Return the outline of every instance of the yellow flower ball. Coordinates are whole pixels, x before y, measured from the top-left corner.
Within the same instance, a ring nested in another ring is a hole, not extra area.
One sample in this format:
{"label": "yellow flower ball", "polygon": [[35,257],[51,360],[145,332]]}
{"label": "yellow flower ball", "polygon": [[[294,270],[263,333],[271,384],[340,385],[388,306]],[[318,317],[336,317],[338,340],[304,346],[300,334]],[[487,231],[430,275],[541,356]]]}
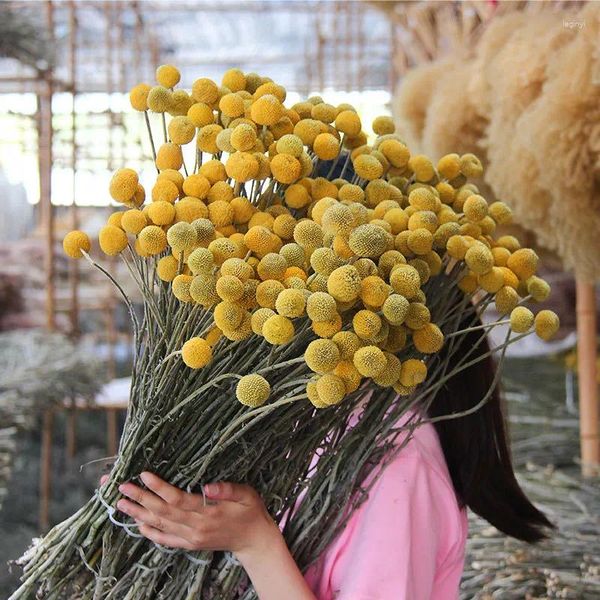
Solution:
{"label": "yellow flower ball", "polygon": [[119,254],[127,247],[128,243],[127,235],[123,229],[110,225],[106,225],[99,231],[99,244],[102,251],[109,256],[113,256]]}
{"label": "yellow flower ball", "polygon": [[231,118],[243,116],[245,111],[244,100],[238,93],[228,93],[221,97],[219,101],[219,108],[224,115]]}
{"label": "yellow flower ball", "polygon": [[278,154],[288,154],[297,158],[304,152],[304,145],[301,139],[296,134],[284,134],[276,143],[276,149]]}
{"label": "yellow flower ball", "polygon": [[509,206],[504,203],[500,201],[496,201],[489,206],[489,213],[496,223],[501,224],[499,225],[510,224],[512,221],[512,211]]}
{"label": "yellow flower ball", "polygon": [[282,281],[284,277],[287,267],[287,263],[284,257],[276,253],[267,253],[260,261],[257,267],[257,272],[261,280],[269,280],[269,279]]}
{"label": "yellow flower ball", "polygon": [[276,314],[272,309],[263,307],[258,309],[252,314],[251,319],[251,325],[253,332],[257,335],[262,335],[264,323],[272,316]]}
{"label": "yellow flower ball", "polygon": [[267,319],[263,326],[263,335],[267,342],[274,345],[281,345],[289,343],[294,335],[294,325],[290,319],[281,315],[276,314]]}
{"label": "yellow flower ball", "polygon": [[252,120],[257,124],[271,126],[278,122],[282,117],[284,113],[284,108],[279,99],[272,94],[265,94],[256,99],[252,104],[250,112]]}
{"label": "yellow flower ball", "polygon": [[336,366],[332,373],[334,375],[343,380],[346,390],[346,394],[349,394],[357,390],[360,386],[362,379],[362,377],[350,359],[345,361],[340,361]]}
{"label": "yellow flower ball", "polygon": [[184,221],[188,223],[192,223],[197,220],[204,219],[209,216],[209,210],[203,202],[194,197],[184,197],[174,205],[175,213],[175,220],[178,222]]}
{"label": "yellow flower ball", "polygon": [[222,85],[228,88],[233,92],[237,92],[246,89],[247,81],[247,77],[240,69],[236,68],[231,68],[226,71],[223,75],[222,80]]}
{"label": "yellow flower ball", "polygon": [[330,295],[340,302],[351,302],[357,299],[361,290],[361,278],[356,268],[351,265],[344,265],[334,270],[329,276],[327,282],[327,290]]}
{"label": "yellow flower ball", "polygon": [[425,304],[421,302],[410,302],[407,313],[404,321],[407,326],[414,330],[420,329],[430,322],[431,315],[429,310]]}
{"label": "yellow flower ball", "polygon": [[409,232],[406,242],[409,249],[416,255],[424,255],[430,253],[433,247],[433,234],[428,230],[424,228],[419,228]]}
{"label": "yellow flower ball", "polygon": [[355,173],[360,177],[369,181],[377,179],[383,175],[383,167],[380,161],[376,158],[367,154],[362,154],[353,159],[353,165]]}
{"label": "yellow flower ball", "polygon": [[212,359],[212,349],[209,343],[204,338],[198,337],[193,337],[185,342],[182,348],[182,358],[184,363],[189,367],[193,369],[199,369],[209,364]]}
{"label": "yellow flower ball", "polygon": [[551,288],[549,284],[544,280],[536,276],[532,276],[526,280],[527,290],[528,294],[532,296],[533,299],[539,302],[546,300],[550,294]]}
{"label": "yellow flower ball", "polygon": [[153,225],[148,225],[139,233],[138,238],[140,247],[144,252],[150,256],[158,254],[164,251],[167,246],[167,238],[166,234],[159,226]]}
{"label": "yellow flower ball", "polygon": [[241,299],[244,293],[244,285],[238,278],[232,275],[223,275],[217,279],[216,288],[217,293],[221,299],[226,301],[235,302]]}
{"label": "yellow flower ball", "polygon": [[461,156],[460,158],[461,172],[465,177],[474,179],[483,176],[483,168],[481,163],[477,157],[473,154],[468,153]]}
{"label": "yellow flower ball", "polygon": [[359,115],[353,110],[344,110],[339,112],[335,118],[335,127],[341,132],[351,137],[357,136],[361,132],[362,124]]}
{"label": "yellow flower ball", "polygon": [[302,316],[304,313],[306,302],[304,293],[299,289],[285,289],[278,294],[275,304],[275,308],[280,315],[290,318],[296,318]]}
{"label": "yellow flower ball", "polygon": [[167,88],[171,88],[175,86],[180,81],[181,75],[179,71],[175,66],[166,64],[159,66],[156,70],[156,79],[159,85],[163,86]]}
{"label": "yellow flower ball", "polygon": [[246,123],[240,123],[231,131],[230,143],[236,150],[245,152],[250,151],[254,148],[257,140],[256,130],[250,125]]}
{"label": "yellow flower ball", "polygon": [[109,186],[109,192],[112,198],[117,201],[123,203],[127,203],[133,198],[137,191],[139,182],[138,175],[133,169],[125,168],[121,168],[114,173]]}
{"label": "yellow flower ball", "polygon": [[240,325],[244,317],[245,311],[238,304],[227,301],[222,301],[216,305],[213,314],[215,323],[221,330],[226,331],[234,330]]}
{"label": "yellow flower ball", "polygon": [[267,380],[259,374],[254,373],[241,377],[236,387],[236,398],[244,405],[253,408],[263,405],[269,398],[271,388]]}
{"label": "yellow flower ball", "polygon": [[216,154],[219,150],[216,141],[218,136],[223,129],[219,124],[209,124],[200,128],[198,131],[196,140],[197,148],[203,152],[206,152],[212,154]]}
{"label": "yellow flower ball", "polygon": [[278,296],[285,288],[281,281],[270,279],[262,282],[257,286],[256,293],[256,299],[259,305],[266,308],[275,309],[276,305],[276,300]]}
{"label": "yellow flower ball", "polygon": [[405,320],[408,314],[410,303],[404,296],[397,294],[391,294],[385,301],[382,308],[383,315],[391,325],[401,325]]}
{"label": "yellow flower ball", "polygon": [[502,315],[510,313],[515,308],[519,301],[519,297],[515,289],[508,286],[504,286],[496,293],[494,299],[497,312]]}
{"label": "yellow flower ball", "polygon": [[196,133],[196,129],[192,121],[185,116],[177,116],[170,120],[168,127],[168,134],[173,143],[180,145],[185,145],[192,141]]}
{"label": "yellow flower ball", "polygon": [[430,211],[435,213],[438,208],[438,202],[435,195],[429,189],[422,187],[424,188],[416,188],[411,191],[408,196],[409,205],[413,207],[418,211]]}
{"label": "yellow flower ball", "polygon": [[192,86],[192,95],[196,102],[202,102],[208,105],[212,105],[216,103],[219,97],[219,89],[215,82],[207,78],[202,78],[195,80]]}
{"label": "yellow flower ball", "polygon": [[429,182],[435,175],[435,170],[431,161],[427,156],[420,154],[420,155],[412,155],[408,162],[408,166],[413,172],[417,181],[420,182]]}
{"label": "yellow flower ball", "polygon": [[378,314],[369,310],[362,309],[358,311],[354,316],[352,322],[353,328],[358,337],[365,340],[370,340],[377,336],[382,327],[382,321]]}
{"label": "yellow flower ball", "polygon": [[393,134],[395,131],[395,126],[392,117],[383,115],[377,117],[373,120],[372,125],[373,132],[377,135],[384,135]]}
{"label": "yellow flower ball", "polygon": [[193,301],[193,297],[191,296],[190,289],[192,283],[193,277],[189,275],[183,274],[179,274],[173,279],[172,284],[172,290],[175,297],[182,302],[188,303]]}
{"label": "yellow flower ball", "polygon": [[148,106],[147,101],[151,86],[144,83],[140,83],[132,88],[129,94],[130,104],[134,110],[142,112],[147,110]]}
{"label": "yellow flower ball", "polygon": [[318,224],[313,221],[307,219],[298,222],[294,229],[294,241],[304,248],[308,250],[309,252],[323,245],[323,230]]}
{"label": "yellow flower ball", "polygon": [[124,212],[121,221],[121,227],[128,233],[136,235],[147,225],[147,220],[145,214],[141,211],[137,209],[131,209]]}
{"label": "yellow flower ball", "polygon": [[156,271],[158,277],[163,281],[167,282],[171,282],[177,276],[178,272],[178,262],[176,258],[171,255],[160,258],[157,264]]}
{"label": "yellow flower ball", "polygon": [[560,326],[559,317],[553,311],[547,310],[543,310],[538,312],[534,320],[535,333],[544,341],[548,341],[553,338],[558,331]]}
{"label": "yellow flower ball", "polygon": [[365,304],[371,307],[378,308],[382,307],[389,295],[390,289],[387,283],[380,276],[367,276],[362,279],[360,297]]}
{"label": "yellow flower ball", "polygon": [[340,315],[336,314],[334,318],[328,321],[314,321],[312,324],[312,329],[316,335],[322,338],[330,338],[340,331],[342,327],[342,319]]}
{"label": "yellow flower ball", "polygon": [[306,389],[306,393],[309,400],[314,407],[320,409],[325,408],[329,405],[322,401],[318,393],[316,383],[315,381],[311,381],[307,383]]}
{"label": "yellow flower ball", "polygon": [[172,105],[172,92],[166,87],[158,85],[160,86],[155,86],[150,89],[147,96],[147,105],[150,110],[157,113],[163,113],[168,112]]}
{"label": "yellow flower ball", "polygon": [[485,218],[488,212],[488,205],[486,200],[481,195],[475,194],[468,197],[463,204],[463,210],[465,217],[468,221],[476,223]]}
{"label": "yellow flower ball", "polygon": [[278,154],[270,160],[270,166],[273,177],[279,182],[285,184],[290,184],[296,181],[301,176],[301,165],[298,159],[288,154]]}
{"label": "yellow flower ball", "polygon": [[216,282],[215,278],[209,275],[204,274],[200,275],[196,275],[193,279],[189,289],[190,294],[193,300],[206,308],[208,308],[218,303],[220,299],[216,291]]}
{"label": "yellow flower ball", "polygon": [[88,254],[92,246],[90,240],[87,234],[79,230],[73,230],[66,234],[63,240],[63,249],[66,255],[72,258],[78,259],[83,257],[82,250]]}
{"label": "yellow flower ball", "polygon": [[197,241],[196,229],[189,223],[181,221],[175,224],[168,229],[167,234],[167,240],[169,244],[174,250],[179,252],[183,251],[190,250],[194,247]]}
{"label": "yellow flower ball", "polygon": [[196,128],[201,128],[207,125],[214,124],[214,113],[212,108],[208,105],[202,102],[197,102],[190,107],[187,112],[187,116],[188,118]]}
{"label": "yellow flower ball", "polygon": [[381,374],[373,378],[373,382],[382,387],[391,387],[397,383],[401,373],[401,361],[392,353],[388,352],[384,352],[387,362],[386,366]]}
{"label": "yellow flower ball", "polygon": [[333,160],[339,155],[340,149],[340,144],[338,139],[333,135],[329,133],[322,133],[317,135],[313,143],[313,150],[317,156],[319,158],[323,160]]}
{"label": "yellow flower ball", "polygon": [[438,326],[432,323],[427,323],[422,327],[414,331],[413,332],[412,336],[415,347],[419,352],[426,354],[432,354],[440,351],[444,343],[444,336]]}
{"label": "yellow flower ball", "polygon": [[504,285],[504,272],[498,267],[493,267],[488,273],[478,276],[478,282],[482,289],[490,293],[497,293]]}
{"label": "yellow flower ball", "polygon": [[438,172],[441,177],[448,180],[453,180],[461,173],[461,163],[459,154],[452,153],[443,156],[439,159],[437,167]]}
{"label": "yellow flower ball", "polygon": [[416,359],[408,359],[402,363],[399,381],[404,387],[413,387],[423,382],[427,375],[427,367],[423,361]]}
{"label": "yellow flower ball", "polygon": [[208,249],[212,252],[216,264],[220,266],[226,260],[230,258],[237,257],[239,258],[245,253],[240,245],[227,238],[218,238],[209,243]]}
{"label": "yellow flower ball", "polygon": [[329,294],[325,292],[321,292],[317,291],[312,293],[308,298],[306,302],[306,312],[312,322],[323,322],[330,321],[337,316],[337,305],[335,299]]}
{"label": "yellow flower ball", "polygon": [[311,342],[306,349],[304,356],[305,361],[308,367],[316,373],[326,373],[333,370],[340,360],[340,352],[337,345],[331,339],[319,339]]}
{"label": "yellow flower ball", "polygon": [[510,326],[512,331],[516,333],[524,333],[530,330],[534,323],[534,315],[530,310],[522,306],[518,306],[513,309],[510,315]]}
{"label": "yellow flower ball", "polygon": [[172,181],[166,178],[159,178],[153,187],[152,192],[152,202],[167,202],[173,204],[179,196],[179,190],[176,184]]}
{"label": "yellow flower ball", "polygon": [[378,257],[387,250],[390,242],[390,235],[382,227],[369,223],[360,225],[353,230],[349,237],[348,244],[353,253],[361,257],[374,258]]}
{"label": "yellow flower ball", "polygon": [[228,157],[225,167],[227,175],[238,182],[246,182],[252,179],[257,175],[259,168],[258,162],[254,156],[247,152],[235,152]]}
{"label": "yellow flower ball", "polygon": [[156,165],[159,170],[170,169],[179,170],[183,163],[183,157],[181,147],[174,143],[169,142],[162,145],[158,150],[156,158]]}
{"label": "yellow flower ball", "polygon": [[447,240],[446,247],[449,255],[453,258],[457,260],[462,260],[465,258],[467,250],[471,247],[471,245],[464,235],[453,235]]}
{"label": "yellow flower ball", "polygon": [[528,279],[534,275],[537,269],[538,261],[538,256],[532,249],[526,248],[522,248],[513,252],[507,261],[507,267],[512,270],[519,279],[524,280]]}
{"label": "yellow flower ball", "polygon": [[348,331],[339,331],[333,335],[332,340],[337,346],[340,354],[340,359],[346,361],[352,361],[355,353],[363,344],[363,343],[354,332]]}
{"label": "yellow flower ball", "polygon": [[365,377],[375,377],[381,374],[385,368],[387,363],[386,357],[382,350],[376,346],[370,345],[359,348],[354,354],[353,359],[353,364],[361,375]]}
{"label": "yellow flower ball", "polygon": [[410,265],[400,264],[394,267],[390,275],[390,283],[394,290],[394,291],[410,300],[417,295],[420,289],[421,279],[418,270]]}
{"label": "yellow flower ball", "polygon": [[489,248],[482,244],[478,243],[468,248],[464,258],[467,265],[472,272],[478,275],[483,275],[489,272],[494,265],[493,256]]}
{"label": "yellow flower ball", "polygon": [[168,112],[173,116],[186,116],[189,109],[195,101],[191,98],[185,90],[179,90],[175,90],[172,94],[171,102],[171,106]]}
{"label": "yellow flower ball", "polygon": [[344,381],[338,376],[329,373],[320,376],[316,384],[316,389],[318,394],[318,398],[328,406],[335,405],[342,401],[346,393],[346,387]]}

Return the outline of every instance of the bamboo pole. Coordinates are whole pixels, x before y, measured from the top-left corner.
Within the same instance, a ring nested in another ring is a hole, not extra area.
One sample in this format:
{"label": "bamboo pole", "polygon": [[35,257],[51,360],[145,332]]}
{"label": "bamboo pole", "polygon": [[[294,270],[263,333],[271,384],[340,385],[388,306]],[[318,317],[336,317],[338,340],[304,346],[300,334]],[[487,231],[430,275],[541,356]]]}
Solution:
{"label": "bamboo pole", "polygon": [[47,531],[49,523],[49,510],[51,483],[51,462],[52,444],[54,417],[53,408],[45,409],[43,417],[42,439],[40,463],[40,486],[39,525],[40,531]]}
{"label": "bamboo pole", "polygon": [[597,354],[595,288],[593,284],[577,279],[576,283],[577,299],[576,307],[577,321],[577,335],[579,390],[580,430],[581,459],[582,473],[585,478],[597,475],[600,467],[600,443],[597,368],[596,364]]}

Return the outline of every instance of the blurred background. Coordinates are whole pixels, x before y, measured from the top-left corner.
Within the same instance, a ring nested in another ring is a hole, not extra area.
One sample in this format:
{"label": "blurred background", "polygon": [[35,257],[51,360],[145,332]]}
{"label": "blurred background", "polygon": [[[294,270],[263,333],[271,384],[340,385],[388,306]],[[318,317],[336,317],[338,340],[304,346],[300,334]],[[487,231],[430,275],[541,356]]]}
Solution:
{"label": "blurred background", "polygon": [[[0,594],[8,595],[18,579],[19,569],[6,563],[22,554],[32,538],[75,511],[88,497],[116,449],[127,401],[131,342],[127,313],[110,285],[86,265],[63,256],[61,239],[71,228],[96,233],[114,206],[107,192],[112,170],[127,165],[143,173],[153,167],[142,114],[131,109],[127,91],[138,82],[153,83],[156,66],[169,62],[181,70],[184,89],[200,76],[220,81],[224,70],[234,67],[268,76],[288,89],[288,106],[315,92],[334,105],[350,101],[368,126],[378,114],[391,114],[410,147],[437,158],[448,152],[475,152],[487,168],[481,187],[487,198],[508,201],[522,226],[517,234],[542,257],[543,275],[553,286],[548,308],[558,311],[562,324],[560,337],[549,345],[528,340],[513,346],[503,377],[515,460],[523,486],[560,527],[556,538],[535,549],[510,541],[474,517],[461,598],[600,598],[600,523],[597,337],[596,283],[600,277],[600,16],[595,2],[290,0],[36,0],[0,2],[0,467]],[[104,263],[119,279],[122,263],[108,260]]]}

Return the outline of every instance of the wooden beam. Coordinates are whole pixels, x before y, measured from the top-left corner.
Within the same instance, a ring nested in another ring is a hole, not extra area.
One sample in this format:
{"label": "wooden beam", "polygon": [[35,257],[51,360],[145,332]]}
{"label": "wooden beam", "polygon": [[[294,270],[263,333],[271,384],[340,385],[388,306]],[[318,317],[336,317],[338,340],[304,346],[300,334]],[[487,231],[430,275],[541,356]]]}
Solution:
{"label": "wooden beam", "polygon": [[598,390],[597,371],[596,298],[594,285],[577,279],[576,285],[577,297],[576,307],[577,321],[577,345],[579,388],[580,434],[582,475],[587,478],[597,475],[600,469],[600,444]]}

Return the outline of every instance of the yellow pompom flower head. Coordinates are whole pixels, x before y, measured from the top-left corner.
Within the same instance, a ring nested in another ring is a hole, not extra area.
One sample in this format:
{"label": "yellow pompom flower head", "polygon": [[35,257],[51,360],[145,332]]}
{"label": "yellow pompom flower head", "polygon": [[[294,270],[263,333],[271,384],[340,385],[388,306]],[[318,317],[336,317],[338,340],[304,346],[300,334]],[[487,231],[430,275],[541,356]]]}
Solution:
{"label": "yellow pompom flower head", "polygon": [[262,405],[268,400],[271,389],[267,380],[259,374],[251,374],[241,377],[236,387],[236,396],[239,401],[246,406],[254,408]]}
{"label": "yellow pompom flower head", "polygon": [[79,230],[75,230],[68,233],[63,240],[63,249],[66,255],[72,258],[78,259],[83,257],[82,251],[86,253],[90,251],[91,243],[87,234]]}

